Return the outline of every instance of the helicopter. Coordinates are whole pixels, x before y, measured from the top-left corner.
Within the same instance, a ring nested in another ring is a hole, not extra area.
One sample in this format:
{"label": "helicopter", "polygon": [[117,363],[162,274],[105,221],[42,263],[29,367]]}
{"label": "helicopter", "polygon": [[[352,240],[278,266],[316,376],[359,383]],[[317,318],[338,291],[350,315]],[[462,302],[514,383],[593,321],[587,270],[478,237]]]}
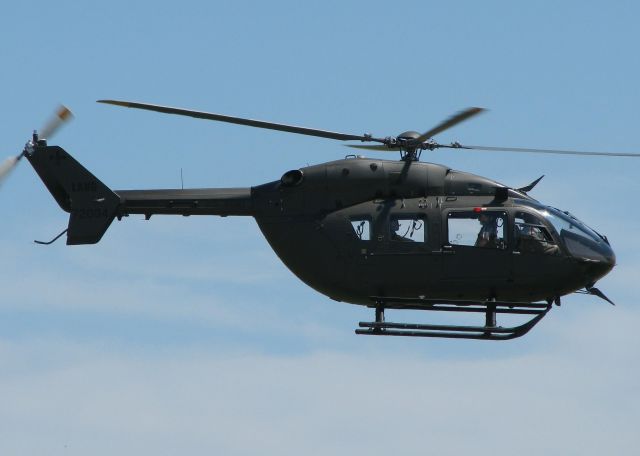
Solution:
{"label": "helicopter", "polygon": [[[97,244],[113,221],[140,213],[148,220],[154,215],[205,215],[253,217],[272,249],[287,267],[308,286],[335,301],[365,306],[374,310],[374,321],[360,322],[355,334],[370,335],[494,340],[510,340],[527,334],[566,294],[579,293],[592,295],[614,304],[595,284],[612,270],[617,260],[608,239],[569,213],[541,203],[528,194],[544,176],[523,187],[513,188],[488,178],[452,169],[443,165],[418,161],[422,151],[442,148],[562,154],[640,157],[640,154],[462,145],[458,142],[439,144],[432,137],[483,112],[484,108],[467,108],[422,134],[411,130],[394,136],[357,135],[144,103],[99,99],[100,103],[344,141],[358,141],[348,147],[378,152],[399,151],[400,160],[382,160],[350,154],[343,159],[286,171],[280,178],[254,187],[222,188],[111,190],[61,147],[47,144],[48,138],[73,115],[63,106],[42,132],[34,132],[21,154],[0,165],[0,181],[23,157],[29,161],[59,206],[70,214],[68,227],[51,241],[36,243],[49,245],[66,234],[66,245]],[[385,309],[484,314],[484,321],[477,325],[405,323],[386,321]],[[524,323],[504,327],[497,324],[497,315],[524,315]]]}

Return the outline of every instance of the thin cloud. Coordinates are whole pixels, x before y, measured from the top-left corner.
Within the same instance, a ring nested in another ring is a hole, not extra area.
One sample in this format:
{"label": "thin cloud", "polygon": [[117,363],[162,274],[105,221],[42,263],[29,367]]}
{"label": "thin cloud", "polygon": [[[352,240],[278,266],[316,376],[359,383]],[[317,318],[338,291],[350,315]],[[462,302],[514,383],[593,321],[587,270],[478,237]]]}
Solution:
{"label": "thin cloud", "polygon": [[[246,351],[227,352],[222,355],[193,350],[150,355],[132,350],[123,351],[43,341],[39,344],[3,347],[0,362],[10,371],[21,357],[53,354],[60,366],[30,364],[30,370],[17,375],[0,375],[3,404],[0,415],[4,433],[0,449],[6,455],[47,448],[47,454],[103,454],[164,453],[169,449],[185,453],[264,454],[340,454],[353,451],[382,455],[399,450],[413,455],[427,449],[438,454],[459,454],[496,446],[516,449],[524,456],[545,453],[624,454],[638,442],[635,426],[640,408],[636,383],[639,367],[630,361],[636,358],[637,337],[619,348],[616,360],[600,359],[591,355],[604,342],[585,337],[579,351],[560,337],[555,349],[539,354],[492,360],[432,360],[412,355],[315,352],[300,356],[282,356]],[[630,363],[627,370],[613,369],[625,360]],[[32,439],[33,429],[39,429],[37,443]],[[604,340],[606,349],[612,341]]]}

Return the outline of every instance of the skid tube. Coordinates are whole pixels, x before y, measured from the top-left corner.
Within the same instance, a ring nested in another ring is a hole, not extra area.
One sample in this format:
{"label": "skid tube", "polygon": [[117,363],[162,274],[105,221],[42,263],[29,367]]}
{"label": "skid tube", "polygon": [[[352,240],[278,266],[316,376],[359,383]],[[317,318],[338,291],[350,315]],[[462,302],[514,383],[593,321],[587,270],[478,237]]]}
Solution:
{"label": "skid tube", "polygon": [[[370,306],[375,308],[375,322],[360,322],[359,327],[364,329],[356,329],[355,334],[363,335],[446,338],[459,339],[508,340],[520,337],[529,332],[548,312],[552,308],[552,303],[539,303],[490,301],[436,300],[381,297],[371,297],[375,303]],[[438,325],[385,322],[384,312],[385,308],[453,312],[485,313],[485,326]],[[496,314],[511,314],[532,315],[531,319],[520,325],[512,327],[496,326]]]}

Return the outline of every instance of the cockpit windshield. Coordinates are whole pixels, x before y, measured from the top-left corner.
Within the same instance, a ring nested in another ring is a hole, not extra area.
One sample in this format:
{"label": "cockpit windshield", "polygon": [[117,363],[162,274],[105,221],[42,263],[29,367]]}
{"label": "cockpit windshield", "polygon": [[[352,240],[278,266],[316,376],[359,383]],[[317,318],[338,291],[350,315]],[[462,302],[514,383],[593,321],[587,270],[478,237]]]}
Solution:
{"label": "cockpit windshield", "polygon": [[602,237],[596,232],[568,212],[551,207],[547,207],[546,209],[539,212],[549,220],[562,238],[564,231],[590,239],[598,243],[603,241]]}
{"label": "cockpit windshield", "polygon": [[557,233],[561,242],[573,256],[588,259],[601,261],[603,257],[603,250],[610,251],[603,237],[568,212],[562,211],[558,209],[548,206],[526,202],[525,204],[533,208],[551,224]]}
{"label": "cockpit windshield", "polygon": [[569,251],[574,256],[596,260],[601,260],[599,245],[604,242],[602,237],[568,212],[564,212],[552,207],[548,207],[540,212],[554,227],[562,241]]}

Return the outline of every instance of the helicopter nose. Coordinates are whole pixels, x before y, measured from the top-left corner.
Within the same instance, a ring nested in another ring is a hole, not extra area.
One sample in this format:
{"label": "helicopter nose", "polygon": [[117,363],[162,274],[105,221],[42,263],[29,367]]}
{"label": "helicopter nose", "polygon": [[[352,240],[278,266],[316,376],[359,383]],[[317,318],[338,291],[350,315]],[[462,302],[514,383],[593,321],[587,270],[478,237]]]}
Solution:
{"label": "helicopter nose", "polygon": [[606,275],[612,270],[616,263],[616,255],[608,244],[605,246],[601,246],[599,258],[597,261],[589,261],[586,268],[586,275],[592,284],[594,283]]}

